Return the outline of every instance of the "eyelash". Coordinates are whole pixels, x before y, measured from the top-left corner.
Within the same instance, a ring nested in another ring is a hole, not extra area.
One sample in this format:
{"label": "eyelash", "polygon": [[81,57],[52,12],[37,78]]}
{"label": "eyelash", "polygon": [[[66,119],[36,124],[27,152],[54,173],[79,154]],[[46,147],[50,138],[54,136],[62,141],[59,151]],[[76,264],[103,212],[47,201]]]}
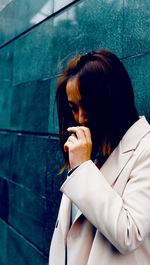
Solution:
{"label": "eyelash", "polygon": [[74,112],[76,112],[78,110],[76,106],[74,105],[69,105],[70,109]]}

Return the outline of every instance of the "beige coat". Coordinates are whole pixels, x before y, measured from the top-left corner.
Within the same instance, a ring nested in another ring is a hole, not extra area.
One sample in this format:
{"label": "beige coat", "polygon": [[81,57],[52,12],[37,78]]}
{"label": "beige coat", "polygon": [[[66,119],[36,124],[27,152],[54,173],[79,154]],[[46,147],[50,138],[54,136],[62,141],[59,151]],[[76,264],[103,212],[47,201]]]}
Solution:
{"label": "beige coat", "polygon": [[[122,139],[120,143],[107,160],[100,170],[95,165],[91,160],[85,162],[76,169],[64,183],[61,188],[63,195],[50,250],[49,265],[66,265],[66,260],[68,265],[150,265],[150,126],[143,116],[129,129]],[[79,209],[73,224],[70,227],[70,221],[71,201],[75,203]],[[66,253],[66,243],[67,245],[67,256]]]}

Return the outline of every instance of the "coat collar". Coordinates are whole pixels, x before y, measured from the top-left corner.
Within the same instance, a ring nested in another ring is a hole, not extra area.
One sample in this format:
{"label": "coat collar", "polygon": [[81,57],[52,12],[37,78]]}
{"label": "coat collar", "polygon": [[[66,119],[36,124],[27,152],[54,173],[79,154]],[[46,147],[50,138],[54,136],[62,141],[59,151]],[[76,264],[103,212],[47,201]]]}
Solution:
{"label": "coat collar", "polygon": [[125,134],[119,144],[112,153],[101,168],[100,170],[110,185],[113,185],[116,180],[120,174],[131,157],[138,144],[143,137],[148,133],[150,132],[150,126],[148,122],[146,120],[144,116],[143,117],[139,117],[141,118],[131,126]]}
{"label": "coat collar", "polygon": [[121,141],[122,151],[123,153],[127,152],[131,150],[135,150],[140,140],[149,132],[150,132],[150,125],[147,121],[144,116],[140,116],[138,121],[133,124],[127,131],[123,137]]}

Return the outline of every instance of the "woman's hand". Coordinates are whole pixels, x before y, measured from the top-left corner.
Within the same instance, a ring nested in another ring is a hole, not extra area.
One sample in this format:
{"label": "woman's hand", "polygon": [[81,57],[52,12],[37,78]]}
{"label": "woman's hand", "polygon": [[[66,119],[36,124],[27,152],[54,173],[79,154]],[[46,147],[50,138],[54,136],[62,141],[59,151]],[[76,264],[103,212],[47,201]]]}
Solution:
{"label": "woman's hand", "polygon": [[68,130],[68,132],[72,133],[64,145],[64,151],[69,153],[69,168],[70,170],[74,168],[84,162],[90,159],[91,157],[92,145],[91,134],[89,128],[82,126],[78,126],[76,127],[70,127],[66,130]]}

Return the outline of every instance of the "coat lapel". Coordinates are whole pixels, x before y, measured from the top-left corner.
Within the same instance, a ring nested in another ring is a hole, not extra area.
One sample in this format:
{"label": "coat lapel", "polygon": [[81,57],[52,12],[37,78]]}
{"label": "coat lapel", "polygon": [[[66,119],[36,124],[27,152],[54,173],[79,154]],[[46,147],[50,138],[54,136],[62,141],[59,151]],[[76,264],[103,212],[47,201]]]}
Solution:
{"label": "coat lapel", "polygon": [[64,194],[63,194],[60,207],[60,211],[58,217],[58,221],[60,224],[64,240],[65,238],[66,240],[67,233],[69,229],[70,225],[70,221],[71,209],[71,200]]}
{"label": "coat lapel", "polygon": [[69,229],[70,223],[70,219],[71,203],[70,198],[69,200],[65,194],[63,194],[61,201],[60,208],[57,221],[56,220],[56,224],[54,232],[50,250],[49,261],[49,265],[53,265],[60,264],[65,265],[66,263],[66,246],[67,234]]}
{"label": "coat lapel", "polygon": [[102,166],[100,170],[103,175],[110,185],[114,185],[113,184],[119,176],[121,172],[124,168],[127,163],[131,157],[133,153],[134,150],[131,150],[125,153],[122,153],[121,144],[121,142],[119,145],[110,156],[106,161],[103,166]]}
{"label": "coat lapel", "polygon": [[116,180],[128,162],[131,158],[140,141],[146,134],[150,132],[150,126],[146,120],[145,117],[141,117],[140,119],[131,126],[122,139],[116,149],[115,149],[107,160],[101,168],[100,170],[110,185],[113,185]]}

